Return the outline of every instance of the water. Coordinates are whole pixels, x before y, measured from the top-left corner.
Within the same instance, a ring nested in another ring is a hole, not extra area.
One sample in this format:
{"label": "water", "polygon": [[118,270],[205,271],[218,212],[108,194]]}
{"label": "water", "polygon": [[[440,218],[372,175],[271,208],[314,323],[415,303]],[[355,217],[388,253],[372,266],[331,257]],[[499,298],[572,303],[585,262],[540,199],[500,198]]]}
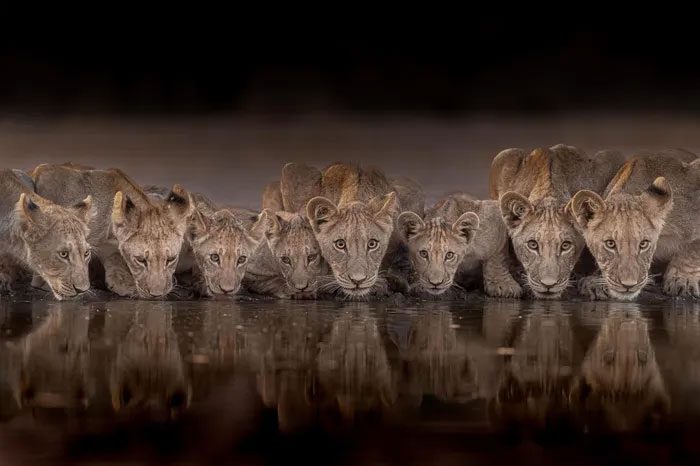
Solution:
{"label": "water", "polygon": [[307,464],[508,464],[524,461],[546,464],[676,464],[696,457],[700,396],[700,302],[667,301],[648,304],[593,302],[532,302],[475,298],[460,302],[352,303],[255,301],[102,302],[0,301],[0,464],[143,464],[147,462],[186,464],[289,464],[300,460]]}

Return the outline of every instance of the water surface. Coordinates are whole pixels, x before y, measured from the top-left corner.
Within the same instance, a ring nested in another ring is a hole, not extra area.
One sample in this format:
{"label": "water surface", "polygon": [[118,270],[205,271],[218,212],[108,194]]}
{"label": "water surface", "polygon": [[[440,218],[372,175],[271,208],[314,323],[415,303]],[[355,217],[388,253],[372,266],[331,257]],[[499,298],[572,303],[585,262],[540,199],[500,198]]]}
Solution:
{"label": "water surface", "polygon": [[0,464],[143,464],[149,462],[184,464],[390,464],[512,464],[517,461],[547,464],[672,464],[696,462],[700,396],[700,303],[669,300],[650,304],[593,302],[538,302],[480,299],[455,302],[407,302],[402,304],[259,301],[96,302],[0,301]]}

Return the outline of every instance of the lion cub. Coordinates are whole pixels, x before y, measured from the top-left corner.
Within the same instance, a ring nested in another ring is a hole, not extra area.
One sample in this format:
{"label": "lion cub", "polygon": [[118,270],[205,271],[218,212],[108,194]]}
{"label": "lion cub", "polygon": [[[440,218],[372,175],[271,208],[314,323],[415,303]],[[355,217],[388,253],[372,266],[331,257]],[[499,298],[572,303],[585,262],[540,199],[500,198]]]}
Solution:
{"label": "lion cub", "polygon": [[571,275],[584,247],[584,241],[565,205],[578,190],[587,189],[601,193],[625,159],[617,152],[599,152],[592,159],[574,147],[562,145],[557,145],[547,149],[537,149],[529,154],[521,149],[507,149],[498,154],[492,163],[490,178],[491,198],[499,200],[502,213],[516,256],[522,264],[527,278],[527,284],[536,298],[553,299],[560,297],[569,284]]}
{"label": "lion cub", "polygon": [[283,168],[280,180],[268,185],[263,192],[262,205],[267,214],[268,222],[265,245],[253,262],[246,276],[246,286],[255,293],[271,295],[281,298],[316,298],[320,279],[328,275],[328,266],[321,254],[320,248],[310,224],[304,213],[307,200],[321,193],[321,171],[315,168],[295,163],[288,163]]}
{"label": "lion cub", "polygon": [[413,288],[435,295],[443,294],[479,263],[483,264],[483,274],[484,288],[488,295],[502,297],[519,297],[522,293],[521,287],[512,276],[509,269],[509,249],[508,236],[497,201],[485,201],[473,200],[469,195],[462,193],[455,193],[439,201],[428,211],[424,220],[415,212],[405,211],[398,217],[397,227],[407,240],[410,260],[415,276]]}
{"label": "lion cub", "polygon": [[164,200],[152,199],[124,173],[116,169],[96,170],[67,165],[44,164],[37,167],[32,174],[37,193],[61,205],[71,205],[90,194],[96,207],[96,213],[89,222],[90,231],[88,241],[104,267],[106,286],[120,296],[148,298],[162,298],[170,292],[173,286],[173,277],[184,238],[188,218],[192,212],[192,202],[188,193],[176,184]]}
{"label": "lion cub", "polygon": [[[402,240],[398,234],[394,234],[394,222],[401,209],[396,189],[383,173],[376,169],[365,169],[345,164],[335,164],[325,169],[322,174],[321,185],[321,196],[314,197],[306,204],[306,212],[324,258],[328,262],[335,279],[334,287],[350,298],[362,298],[378,287],[386,289],[386,279],[381,276],[397,259]],[[422,191],[412,193],[414,198],[422,198]]]}
{"label": "lion cub", "polygon": [[73,297],[90,288],[88,264],[90,257],[90,248],[86,238],[88,234],[88,223],[92,216],[92,198],[88,195],[75,198],[74,202],[66,203],[67,207],[56,204],[34,193],[31,181],[27,175],[21,172],[12,170],[0,170],[0,253],[4,256],[2,260],[3,271],[0,277],[0,289],[10,289],[17,274],[17,265],[27,268],[44,280],[57,300]]}
{"label": "lion cub", "polygon": [[627,300],[635,299],[649,281],[649,271],[652,261],[667,263],[663,280],[664,292],[672,296],[681,295],[700,297],[700,216],[696,213],[700,199],[700,159],[689,160],[688,153],[683,151],[670,151],[666,153],[634,157],[622,166],[605,191],[604,198],[592,191],[580,191],[573,198],[571,210],[600,269],[602,277],[589,277],[580,284],[581,292],[597,299],[613,298]]}
{"label": "lion cub", "polygon": [[[193,204],[193,212],[188,221],[186,240],[183,244],[176,270],[176,276],[180,284],[189,285],[198,296],[209,296],[223,294],[236,294],[240,289],[243,278],[249,265],[258,254],[268,222],[267,213],[258,214],[250,210],[238,208],[220,208],[205,196],[200,193],[191,193]],[[143,189],[150,195],[167,196],[169,191],[165,187],[150,186]]]}

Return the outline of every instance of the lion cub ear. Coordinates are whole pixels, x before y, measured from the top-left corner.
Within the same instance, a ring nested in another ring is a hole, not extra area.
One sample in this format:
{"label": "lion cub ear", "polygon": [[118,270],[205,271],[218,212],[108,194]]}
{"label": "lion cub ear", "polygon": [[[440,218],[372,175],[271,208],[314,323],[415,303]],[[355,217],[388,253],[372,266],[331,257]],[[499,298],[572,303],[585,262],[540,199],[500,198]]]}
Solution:
{"label": "lion cub ear", "polygon": [[671,209],[673,202],[673,196],[671,188],[667,180],[663,177],[657,177],[654,181],[642,194],[642,197],[649,208],[653,210],[655,214],[665,217]]}
{"label": "lion cub ear", "polygon": [[319,232],[321,225],[328,222],[337,212],[337,206],[327,198],[320,196],[311,199],[306,206],[306,213],[310,223],[314,232]]}
{"label": "lion cub ear", "polygon": [[194,211],[190,217],[187,230],[188,239],[192,241],[204,235],[208,232],[211,227],[212,222],[211,218],[203,213],[198,209],[194,209]]}
{"label": "lion cub ear", "polygon": [[194,208],[193,203],[189,194],[183,187],[178,184],[175,184],[166,198],[166,204],[169,211],[182,218],[186,218],[190,216]]}
{"label": "lion cub ear", "polygon": [[406,240],[409,240],[425,228],[425,224],[418,214],[411,211],[408,211],[401,213],[397,219],[397,225],[399,232],[403,235]]}
{"label": "lion cub ear", "polygon": [[43,215],[45,215],[40,206],[41,202],[36,195],[21,193],[18,201],[15,206],[15,210],[24,239],[31,242],[37,237],[44,232],[41,221]]}
{"label": "lion cub ear", "polygon": [[112,205],[112,225],[114,228],[114,232],[118,238],[129,229],[135,229],[138,227],[139,219],[139,212],[135,205],[127,195],[120,191],[118,191],[114,196],[114,201]]}
{"label": "lion cub ear", "polygon": [[248,233],[254,240],[258,242],[262,241],[269,226],[270,218],[268,210],[264,210],[257,216],[257,220],[248,228]]}
{"label": "lion cub ear", "polygon": [[479,227],[480,221],[478,215],[473,212],[465,212],[456,220],[452,226],[453,232],[458,235],[464,237],[467,243],[472,241],[476,232]]}
{"label": "lion cub ear", "polygon": [[281,217],[269,209],[265,209],[262,211],[266,213],[268,220],[265,235],[268,239],[279,236],[282,230],[282,225],[284,221]]}
{"label": "lion cub ear", "polygon": [[502,216],[507,227],[512,230],[516,228],[521,224],[523,220],[533,209],[532,205],[527,198],[520,194],[512,191],[502,195],[499,202]]}
{"label": "lion cub ear", "polygon": [[89,224],[96,215],[96,210],[91,195],[88,195],[87,197],[73,206],[73,210],[77,216],[87,224]]}
{"label": "lion cub ear", "polygon": [[583,190],[578,192],[577,192],[567,205],[578,225],[582,228],[586,228],[591,220],[605,209],[605,202],[597,193],[587,190]]}

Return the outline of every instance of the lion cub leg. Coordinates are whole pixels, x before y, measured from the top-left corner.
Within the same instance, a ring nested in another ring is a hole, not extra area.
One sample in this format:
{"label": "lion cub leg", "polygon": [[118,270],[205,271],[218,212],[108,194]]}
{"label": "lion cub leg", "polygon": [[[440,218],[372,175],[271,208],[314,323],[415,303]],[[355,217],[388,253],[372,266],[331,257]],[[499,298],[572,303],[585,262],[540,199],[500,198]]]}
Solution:
{"label": "lion cub leg", "polygon": [[587,297],[592,300],[607,300],[609,299],[606,287],[605,286],[604,280],[600,274],[594,274],[583,277],[578,280],[578,288],[579,294]]}
{"label": "lion cub leg", "polygon": [[120,253],[117,251],[106,256],[102,261],[105,271],[105,280],[107,288],[111,291],[120,296],[129,297],[138,297],[138,293],[136,287],[135,282],[132,275]]}
{"label": "lion cub leg", "polygon": [[700,240],[695,240],[685,247],[671,259],[664,275],[663,282],[664,292],[669,295],[676,296],[687,296],[700,297]]}
{"label": "lion cub leg", "polygon": [[506,247],[492,256],[486,259],[483,264],[483,270],[484,288],[487,295],[497,297],[518,298],[522,296],[522,288],[518,282],[511,275]]}

